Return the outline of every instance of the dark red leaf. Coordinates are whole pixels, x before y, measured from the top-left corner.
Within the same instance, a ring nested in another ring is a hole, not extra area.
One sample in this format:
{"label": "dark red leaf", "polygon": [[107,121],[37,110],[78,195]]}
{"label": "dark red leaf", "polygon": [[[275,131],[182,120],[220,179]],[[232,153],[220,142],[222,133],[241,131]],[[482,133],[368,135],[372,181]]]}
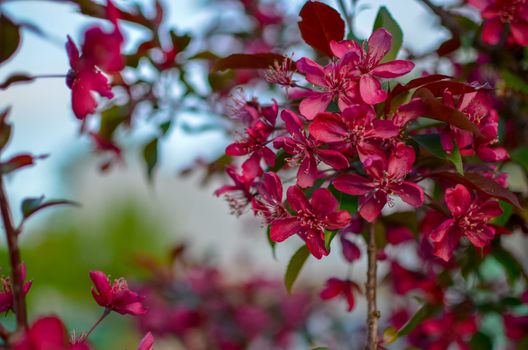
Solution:
{"label": "dark red leaf", "polygon": [[23,74],[14,74],[7,78],[4,82],[0,84],[0,90],[4,90],[14,84],[24,82],[29,82],[34,80],[34,77]]}
{"label": "dark red leaf", "polygon": [[399,84],[391,91],[390,95],[393,97],[397,95],[425,85],[430,83],[447,79],[451,79],[451,77],[449,76],[438,74],[434,74],[414,79],[410,81],[404,85]]}
{"label": "dark red leaf", "polygon": [[459,183],[474,189],[492,197],[503,200],[521,209],[521,206],[516,195],[507,189],[504,188],[493,180],[473,172],[466,172],[463,176],[457,173],[445,172],[431,173],[431,177],[446,181],[454,185]]}
{"label": "dark red leaf", "polygon": [[331,40],[338,41],[344,39],[345,29],[345,24],[340,15],[335,9],[323,3],[315,1],[308,1],[303,7],[300,12],[300,17],[303,19],[298,23],[302,38],[307,44],[331,57],[333,56],[330,46]]}
{"label": "dark red leaf", "polygon": [[470,121],[465,114],[455,109],[445,105],[432,94],[431,91],[426,88],[420,88],[414,93],[414,97],[420,98],[424,103],[428,109],[427,116],[433,119],[442,121],[462,129],[472,131],[475,135],[480,136],[480,132],[477,126]]}
{"label": "dark red leaf", "polygon": [[474,92],[480,90],[487,89],[489,90],[490,88],[485,86],[469,85],[469,84],[452,80],[441,80],[443,81],[438,81],[426,84],[421,87],[429,89],[433,95],[438,97],[442,95],[447,88],[453,95],[457,95],[462,94]]}
{"label": "dark red leaf", "polygon": [[19,26],[14,23],[7,17],[2,13],[0,11],[0,63],[2,63],[11,57],[15,53],[19,46],[20,42],[20,33]]}
{"label": "dark red leaf", "polygon": [[217,60],[212,69],[214,71],[219,71],[229,69],[266,69],[274,65],[275,61],[280,63],[286,60],[289,62],[290,69],[294,69],[294,62],[288,58],[279,54],[271,53],[259,53],[255,54],[233,54],[227,57]]}
{"label": "dark red leaf", "polygon": [[459,48],[461,44],[459,39],[456,37],[448,40],[441,44],[439,48],[436,51],[439,56],[444,56],[449,54],[455,51]]}
{"label": "dark red leaf", "polygon": [[35,157],[29,154],[22,154],[14,156],[5,162],[0,163],[0,169],[3,175],[10,173],[14,171],[34,164]]}

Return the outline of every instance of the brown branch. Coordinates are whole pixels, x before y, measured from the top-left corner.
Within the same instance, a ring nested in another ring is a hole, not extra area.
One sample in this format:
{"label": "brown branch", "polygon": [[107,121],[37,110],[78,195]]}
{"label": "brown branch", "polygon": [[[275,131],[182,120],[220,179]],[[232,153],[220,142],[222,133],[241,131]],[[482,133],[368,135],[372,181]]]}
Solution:
{"label": "brown branch", "polygon": [[459,37],[462,35],[463,31],[459,24],[456,21],[449,12],[438,6],[434,4],[429,0],[420,0],[425,5],[435,14],[439,17],[442,24],[445,27],[451,32],[454,37]]}
{"label": "brown branch", "polygon": [[376,295],[377,283],[377,251],[375,231],[375,225],[373,222],[369,228],[367,254],[368,252],[368,264],[366,288],[366,294],[368,306],[367,311],[367,325],[368,329],[367,336],[367,342],[364,350],[376,350],[378,343],[377,337],[378,335],[378,320],[380,317],[380,313],[377,307]]}
{"label": "brown branch", "polygon": [[18,244],[18,234],[12,221],[7,196],[4,187],[3,175],[0,172],[0,212],[4,227],[8,248],[10,261],[12,286],[14,298],[14,311],[16,315],[17,331],[27,328],[27,318],[25,298],[23,287],[24,282],[22,278],[22,266],[19,247]]}

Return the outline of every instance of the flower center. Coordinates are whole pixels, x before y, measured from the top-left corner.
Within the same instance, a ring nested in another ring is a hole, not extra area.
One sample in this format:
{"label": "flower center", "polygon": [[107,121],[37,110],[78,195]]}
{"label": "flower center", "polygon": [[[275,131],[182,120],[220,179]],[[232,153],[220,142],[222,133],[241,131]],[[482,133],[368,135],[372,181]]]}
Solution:
{"label": "flower center", "polygon": [[325,228],[324,222],[313,213],[309,210],[305,209],[301,209],[297,214],[298,219],[300,222],[302,227],[311,231],[324,231],[324,226]]}
{"label": "flower center", "polygon": [[519,16],[520,11],[522,6],[526,4],[526,0],[512,0],[510,1],[505,1],[502,5],[499,16],[500,16],[500,20],[504,23],[509,23],[514,19]]}

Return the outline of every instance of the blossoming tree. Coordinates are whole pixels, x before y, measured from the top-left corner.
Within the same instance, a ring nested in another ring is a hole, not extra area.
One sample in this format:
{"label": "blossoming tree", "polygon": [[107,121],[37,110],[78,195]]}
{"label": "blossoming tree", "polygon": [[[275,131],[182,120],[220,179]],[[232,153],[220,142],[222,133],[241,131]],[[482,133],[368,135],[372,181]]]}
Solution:
{"label": "blossoming tree", "polygon": [[[228,35],[237,42],[223,59],[214,52],[214,40],[204,39],[202,48],[189,48],[192,37],[163,29],[165,18],[162,2],[154,1],[153,15],[148,15],[139,7],[126,9],[87,0],[70,0],[83,14],[109,22],[109,30],[97,25],[89,28],[78,44],[68,35],[65,46],[71,69],[63,77],[72,94],[72,111],[80,122],[80,131],[92,139],[98,153],[104,153],[103,171],[124,160],[116,131],[135,127],[133,121],[146,107],[157,132],[142,148],[148,177],[152,177],[158,161],[158,141],[167,135],[178,112],[195,108],[217,117],[227,132],[241,134],[225,149],[225,155],[207,165],[208,176],[224,168],[231,181],[215,193],[226,198],[234,214],[240,215],[249,209],[265,223],[271,247],[297,236],[300,246],[288,264],[284,282],[289,292],[308,257],[319,260],[336,253],[338,240],[345,264],[356,264],[366,249],[367,261],[366,282],[363,287],[354,275],[330,277],[319,294],[322,300],[344,297],[349,311],[354,309],[358,297],[365,296],[368,310],[362,340],[368,350],[389,348],[395,340],[424,349],[468,348],[491,349],[494,341],[482,326],[489,315],[500,315],[511,349],[528,347],[528,318],[522,312],[528,302],[527,275],[522,264],[504,243],[514,231],[526,233],[526,193],[513,192],[506,170],[515,165],[525,176],[528,171],[528,151],[525,135],[528,105],[528,2],[524,0],[468,0],[444,9],[427,0],[420,1],[452,35],[434,51],[420,56],[402,47],[402,30],[386,8],[380,7],[370,36],[361,41],[354,31],[354,19],[360,9],[356,1],[337,1],[339,11],[320,1],[307,1],[301,9],[297,28],[273,5],[247,0],[225,0],[241,4],[245,15],[255,23],[246,36],[213,27],[207,36]],[[111,282],[103,272],[91,271],[94,300],[105,310],[90,330],[70,341],[61,319],[50,315],[28,323],[24,296],[30,291],[18,241],[25,221],[36,212],[50,206],[75,203],[31,198],[22,202],[22,223],[14,224],[2,177],[36,163],[42,157],[22,154],[0,162],[0,206],[9,253],[12,277],[3,279],[0,309],[16,314],[16,330],[0,329],[6,349],[89,349],[88,336],[110,312],[146,317],[143,299],[121,279]],[[0,13],[0,64],[16,53],[24,26]],[[385,316],[378,310],[379,263],[391,269],[385,280],[402,301]],[[123,21],[139,25],[151,36],[124,54]],[[204,93],[187,78],[189,63],[199,61],[206,64],[208,88]],[[264,86],[276,99],[237,97],[233,90],[239,84]],[[313,49],[311,57],[294,58],[287,48],[300,43],[286,34],[291,27],[299,31],[305,47]],[[401,245],[411,246],[419,264],[411,268],[389,252]],[[0,114],[0,148],[5,148],[11,133],[7,109]],[[16,73],[0,85],[1,90],[42,77]],[[492,259],[501,266],[507,278],[496,280],[486,276],[486,266]],[[184,93],[173,97],[163,82],[173,77]],[[145,79],[138,73],[145,63],[156,74],[154,79]],[[148,332],[138,349],[152,349],[153,336]],[[469,9],[481,15],[477,22],[463,14]],[[448,72],[439,68],[439,62],[449,65]]]}

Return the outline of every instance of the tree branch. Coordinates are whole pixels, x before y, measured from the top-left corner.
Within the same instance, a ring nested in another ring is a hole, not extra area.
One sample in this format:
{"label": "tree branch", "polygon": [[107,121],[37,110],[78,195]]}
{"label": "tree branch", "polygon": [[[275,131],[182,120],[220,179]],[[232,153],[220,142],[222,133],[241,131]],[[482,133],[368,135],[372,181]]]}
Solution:
{"label": "tree branch", "polygon": [[12,286],[14,299],[14,311],[16,315],[17,331],[22,329],[27,328],[27,317],[24,288],[23,287],[24,282],[22,276],[22,265],[18,243],[18,234],[12,221],[8,199],[4,187],[3,175],[0,172],[0,212],[6,236],[10,261]]}
{"label": "tree branch", "polygon": [[452,16],[452,15],[441,7],[434,4],[429,0],[420,0],[425,5],[435,14],[440,18],[442,25],[450,31],[454,37],[459,37],[462,35],[463,31],[460,26]]}
{"label": "tree branch", "polygon": [[377,251],[375,231],[375,225],[373,222],[369,228],[367,254],[368,252],[368,264],[366,288],[366,294],[368,306],[367,311],[367,325],[368,329],[367,336],[367,343],[364,350],[376,350],[378,343],[377,337],[378,333],[378,320],[380,317],[380,313],[377,307],[376,295],[377,283]]}

